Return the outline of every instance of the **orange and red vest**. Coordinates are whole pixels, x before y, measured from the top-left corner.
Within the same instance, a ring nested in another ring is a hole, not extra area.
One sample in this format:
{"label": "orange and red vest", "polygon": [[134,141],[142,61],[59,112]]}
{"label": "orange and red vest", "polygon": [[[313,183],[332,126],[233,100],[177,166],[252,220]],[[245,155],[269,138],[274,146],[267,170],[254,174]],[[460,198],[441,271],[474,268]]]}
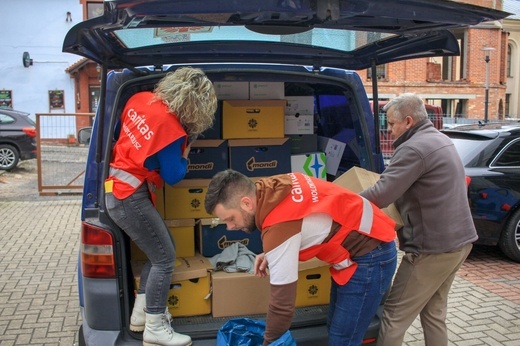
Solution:
{"label": "orange and red vest", "polygon": [[355,231],[370,237],[386,242],[393,241],[396,236],[394,228],[396,223],[382,211],[366,199],[355,193],[320,179],[315,179],[300,173],[288,173],[292,180],[292,192],[280,202],[265,218],[262,225],[262,229],[283,222],[302,219],[307,216],[314,213],[325,213],[330,215],[336,223],[341,225],[340,230],[326,243],[318,244],[300,251],[299,260],[304,261],[316,257],[333,265],[329,269],[335,282],[342,285],[347,283],[357,268],[357,264],[351,261],[350,253],[341,245],[350,232]]}
{"label": "orange and red vest", "polygon": [[[141,92],[132,96],[128,101],[121,116],[121,129],[119,137],[113,149],[111,166],[107,182],[113,181],[112,192],[117,199],[123,199],[134,193],[136,189],[146,181],[152,193],[152,199],[155,203],[155,187],[162,187],[162,178],[157,170],[148,170],[144,165],[145,160],[178,139],[187,135],[176,115],[170,113],[167,106],[159,100],[155,100],[155,95],[151,92]],[[182,147],[183,152],[186,146],[186,142]]]}

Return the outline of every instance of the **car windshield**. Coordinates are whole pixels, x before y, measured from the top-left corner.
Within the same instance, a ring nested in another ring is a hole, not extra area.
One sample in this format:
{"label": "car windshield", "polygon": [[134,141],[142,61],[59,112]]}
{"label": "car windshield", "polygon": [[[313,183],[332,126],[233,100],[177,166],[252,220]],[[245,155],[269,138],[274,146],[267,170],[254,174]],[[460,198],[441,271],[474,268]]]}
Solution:
{"label": "car windshield", "polygon": [[242,26],[224,26],[220,27],[212,26],[168,27],[137,28],[116,30],[114,33],[125,46],[130,49],[166,44],[193,42],[236,41],[279,42],[327,48],[344,51],[352,51],[358,48],[379,40],[396,35],[373,32],[366,32],[331,29],[315,28],[302,33],[281,35],[265,34],[254,32]]}

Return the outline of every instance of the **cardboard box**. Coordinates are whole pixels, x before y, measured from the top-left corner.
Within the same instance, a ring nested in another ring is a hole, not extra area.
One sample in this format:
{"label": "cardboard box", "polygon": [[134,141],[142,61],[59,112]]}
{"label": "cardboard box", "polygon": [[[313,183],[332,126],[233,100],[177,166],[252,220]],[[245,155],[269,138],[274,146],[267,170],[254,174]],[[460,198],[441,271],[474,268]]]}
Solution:
{"label": "cardboard box", "polygon": [[310,152],[314,152],[318,151],[318,138],[317,134],[313,134],[309,135],[288,135],[287,138],[289,138],[291,143],[291,154],[300,154]]}
{"label": "cardboard box", "polygon": [[213,317],[222,317],[246,315],[259,314],[265,314],[268,310],[268,306],[270,290],[269,277],[260,278],[248,273],[231,273],[219,271],[211,273],[212,287],[212,313]]}
{"label": "cardboard box", "polygon": [[326,162],[326,155],[322,152],[316,152],[312,153],[300,154],[295,155],[291,155],[291,172],[300,172],[312,177],[315,177],[326,180],[327,179]]}
{"label": "cardboard box", "polygon": [[227,82],[213,82],[214,89],[218,99],[221,100],[228,100],[226,99],[238,100],[242,99],[245,100],[249,99],[249,82],[245,81],[245,82],[239,81],[241,82]]}
{"label": "cardboard box", "polygon": [[[267,313],[268,309],[270,290],[269,277],[260,278],[248,273],[230,273],[220,271],[211,273],[212,283],[212,313],[213,317],[224,317]],[[315,258],[305,262],[299,262],[299,273],[297,287],[296,307],[302,307],[306,306],[328,304],[330,300],[330,292],[331,280],[328,264]]]}
{"label": "cardboard box", "polygon": [[257,230],[250,234],[246,232],[238,230],[227,230],[226,224],[217,220],[219,219],[201,219],[197,221],[196,230],[196,240],[199,251],[204,257],[212,257],[222,252],[227,247],[234,243],[238,242],[246,246],[248,249],[256,254],[262,253],[261,232]]}
{"label": "cardboard box", "polygon": [[252,100],[265,99],[269,100],[270,99],[285,99],[285,89],[284,82],[249,82],[249,98]]}
{"label": "cardboard box", "polygon": [[303,114],[314,115],[314,96],[285,96],[287,103],[285,109],[285,114],[288,115]]}
{"label": "cardboard box", "polygon": [[284,138],[284,114],[285,100],[227,100],[223,102],[223,139],[260,138]]}
{"label": "cardboard box", "polygon": [[270,139],[228,140],[229,152],[230,168],[240,172],[250,177],[269,176],[279,174],[288,173],[291,171],[290,152],[290,142],[288,138],[274,138]]}
{"label": "cardboard box", "polygon": [[[190,257],[195,256],[195,219],[180,219],[178,220],[164,220],[169,229],[170,233],[175,240],[176,248],[176,257]],[[146,255],[140,250],[136,244],[132,241],[131,244],[131,260],[147,260]]]}
{"label": "cardboard box", "polygon": [[188,164],[185,179],[210,179],[218,172],[227,169],[229,165],[229,156],[227,142],[226,140],[218,139],[197,140],[193,143],[188,158]]}
{"label": "cardboard box", "polygon": [[326,137],[318,136],[318,150],[324,152],[327,158],[327,174],[333,175],[335,176],[337,172],[341,162],[346,145],[345,143]]}
{"label": "cardboard box", "polygon": [[[208,259],[200,255],[190,257],[179,257],[176,259],[174,271],[171,282],[167,304],[170,313],[173,317],[207,315],[211,313],[211,298],[210,271],[212,267]],[[132,262],[132,267],[137,285],[139,284],[141,270],[144,262]]]}
{"label": "cardboard box", "polygon": [[199,137],[199,139],[221,139],[222,137],[222,101],[218,101],[217,106],[217,108],[215,112],[215,118],[212,127],[203,132]]}
{"label": "cardboard box", "polygon": [[314,115],[295,114],[297,115],[287,115],[287,113],[284,117],[285,121],[284,126],[284,130],[285,134],[314,134]]}
{"label": "cardboard box", "polygon": [[184,219],[211,218],[215,216],[206,213],[204,206],[204,201],[210,179],[185,179],[180,182],[172,186],[168,185],[165,186],[165,219]]}
{"label": "cardboard box", "polygon": [[[354,192],[359,193],[369,187],[373,186],[378,180],[380,175],[378,174],[359,167],[353,167],[336,179],[333,182],[348,189]],[[397,230],[403,227],[404,224],[401,217],[399,212],[393,203],[387,207],[382,209],[385,213],[393,219],[396,223],[395,229]]]}
{"label": "cardboard box", "polygon": [[299,270],[297,286],[297,293],[295,305],[296,307],[300,307],[318,305],[329,304],[330,300],[331,278],[329,267],[329,264],[316,258],[314,258],[304,262],[299,262]]}

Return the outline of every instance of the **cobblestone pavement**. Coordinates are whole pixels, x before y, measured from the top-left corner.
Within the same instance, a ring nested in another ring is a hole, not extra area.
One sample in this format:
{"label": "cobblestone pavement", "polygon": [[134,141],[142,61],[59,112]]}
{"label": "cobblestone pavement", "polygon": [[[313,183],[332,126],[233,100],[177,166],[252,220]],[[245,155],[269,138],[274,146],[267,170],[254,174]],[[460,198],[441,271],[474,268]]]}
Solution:
{"label": "cobblestone pavement", "polygon": [[[80,198],[50,197],[44,200],[0,201],[0,346],[22,345],[69,346],[76,344],[78,327],[81,323],[77,294],[77,250],[79,245],[80,215]],[[520,264],[509,261],[495,248],[476,247],[457,276],[451,291],[448,315],[450,345],[470,346],[485,345],[505,345],[516,346],[520,344]],[[416,320],[406,335],[405,346],[424,345],[420,321]]]}

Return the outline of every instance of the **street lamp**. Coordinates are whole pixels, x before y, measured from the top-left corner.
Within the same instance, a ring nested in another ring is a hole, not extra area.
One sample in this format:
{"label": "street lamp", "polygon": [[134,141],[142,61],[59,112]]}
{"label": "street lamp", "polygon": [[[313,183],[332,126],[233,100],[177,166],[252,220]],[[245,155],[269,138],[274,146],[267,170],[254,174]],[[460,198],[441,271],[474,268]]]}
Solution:
{"label": "street lamp", "polygon": [[484,119],[484,123],[488,123],[488,115],[489,95],[489,70],[490,52],[496,49],[489,47],[485,47],[481,50],[483,50],[485,55],[486,69],[485,93],[485,108]]}

